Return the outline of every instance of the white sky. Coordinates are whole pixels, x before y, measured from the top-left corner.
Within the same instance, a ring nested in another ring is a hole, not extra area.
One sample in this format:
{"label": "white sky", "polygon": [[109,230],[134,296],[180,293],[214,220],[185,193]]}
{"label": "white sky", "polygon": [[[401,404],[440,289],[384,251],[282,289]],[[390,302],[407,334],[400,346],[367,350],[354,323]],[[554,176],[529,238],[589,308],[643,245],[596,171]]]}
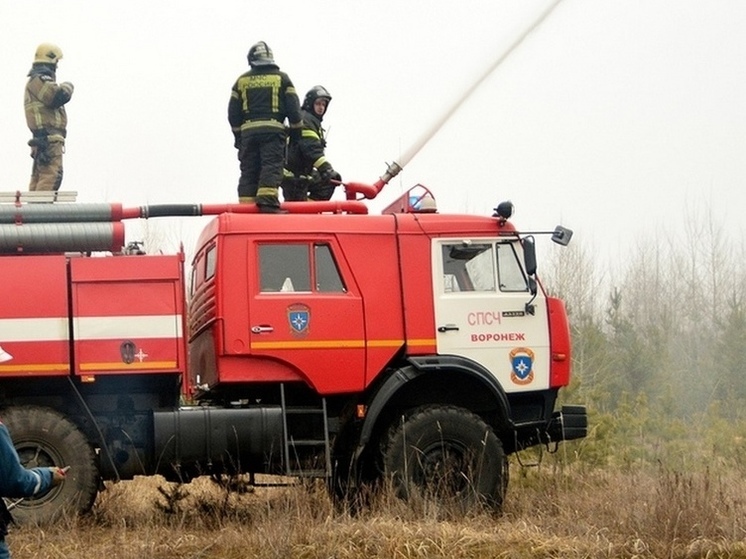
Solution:
{"label": "white sky", "polygon": [[[68,106],[69,125],[63,189],[78,191],[80,202],[121,202],[127,207],[159,203],[234,203],[239,168],[226,115],[230,87],[247,68],[245,54],[256,40],[267,40],[281,69],[288,73],[302,96],[313,84],[324,84],[334,97],[325,121],[329,143],[326,153],[344,179],[372,183],[442,115],[553,0],[333,0],[271,2],[130,0],[123,2],[57,0],[45,3],[0,0],[0,190],[26,190],[31,165],[22,102],[23,89],[37,43],[56,42],[64,52],[57,80],[74,82],[76,92]],[[523,229],[551,229],[559,222],[575,231],[575,241],[621,258],[642,235],[683,230],[685,215],[708,208],[739,244],[742,237],[741,213],[746,209],[746,2],[735,0],[566,0],[474,93],[370,206],[374,214],[408,187],[421,182],[434,192],[441,212],[489,213],[500,200],[511,199],[518,209],[514,221]],[[182,218],[176,227],[189,249],[196,236],[197,220]]]}

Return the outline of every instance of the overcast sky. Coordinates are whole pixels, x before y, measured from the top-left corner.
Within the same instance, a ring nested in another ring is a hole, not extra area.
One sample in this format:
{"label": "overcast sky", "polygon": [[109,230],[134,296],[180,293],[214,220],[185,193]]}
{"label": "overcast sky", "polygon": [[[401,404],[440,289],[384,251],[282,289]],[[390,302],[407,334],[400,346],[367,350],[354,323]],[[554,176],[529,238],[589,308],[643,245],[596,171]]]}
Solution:
{"label": "overcast sky", "polygon": [[[80,202],[120,202],[129,207],[157,203],[219,203],[235,201],[238,165],[226,113],[231,85],[247,69],[246,53],[253,42],[266,40],[302,95],[314,84],[323,84],[334,96],[324,123],[328,131],[327,155],[344,179],[372,183],[429,128],[554,0],[361,0],[260,2],[131,0],[120,2],[56,0],[47,4],[0,0],[0,158],[0,190],[26,189],[31,167],[22,102],[23,89],[37,43],[55,42],[64,50],[57,81],[73,81],[76,90],[68,107],[69,125],[63,189],[78,191]],[[515,223],[524,229],[550,229],[560,222],[575,231],[575,240],[615,257],[624,257],[638,238],[683,229],[684,216],[709,208],[733,239],[741,243],[746,196],[746,2],[735,0],[564,0],[504,63],[494,71],[370,206],[374,214],[412,184],[422,183],[434,192],[441,212],[489,213],[500,200],[511,199],[517,207]],[[194,243],[193,225],[179,225],[186,244]]]}

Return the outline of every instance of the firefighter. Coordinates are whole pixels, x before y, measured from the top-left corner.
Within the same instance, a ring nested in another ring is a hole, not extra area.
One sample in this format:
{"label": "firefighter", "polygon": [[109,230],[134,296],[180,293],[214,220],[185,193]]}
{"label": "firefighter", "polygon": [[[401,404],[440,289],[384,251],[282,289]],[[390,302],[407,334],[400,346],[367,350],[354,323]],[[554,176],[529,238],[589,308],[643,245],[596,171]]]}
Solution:
{"label": "firefighter", "polygon": [[53,486],[60,484],[65,478],[68,468],[46,467],[39,467],[27,469],[22,465],[11,439],[8,429],[4,424],[0,423],[0,559],[10,559],[10,554],[5,538],[7,534],[9,525],[13,520],[3,498],[21,498],[42,495]]}
{"label": "firefighter", "polygon": [[238,151],[241,174],[238,186],[239,202],[247,203],[255,202],[261,213],[281,213],[278,192],[282,180],[286,139],[285,119],[289,121],[290,137],[300,136],[302,121],[299,99],[292,82],[286,73],[280,71],[266,42],[260,41],[251,47],[247,56],[250,70],[239,77],[233,86],[228,109],[228,118],[234,134],[234,144]]}
{"label": "firefighter", "polygon": [[308,199],[319,201],[328,200],[332,197],[336,184],[331,181],[341,182],[341,176],[334,169],[325,156],[326,141],[321,123],[332,98],[328,91],[322,85],[316,85],[306,93],[302,107],[303,127],[300,139],[290,139],[282,185],[284,200],[289,201],[304,201]]}
{"label": "firefighter", "polygon": [[61,49],[54,44],[44,43],[38,46],[31,69],[28,74],[29,78],[25,88],[24,103],[27,124],[32,134],[32,139],[28,142],[33,160],[32,174],[29,186],[29,191],[56,191],[60,188],[63,176],[63,157],[67,127],[67,119],[65,104],[71,99],[74,87],[71,82],[56,83],[56,71],[59,60],[63,57]]}

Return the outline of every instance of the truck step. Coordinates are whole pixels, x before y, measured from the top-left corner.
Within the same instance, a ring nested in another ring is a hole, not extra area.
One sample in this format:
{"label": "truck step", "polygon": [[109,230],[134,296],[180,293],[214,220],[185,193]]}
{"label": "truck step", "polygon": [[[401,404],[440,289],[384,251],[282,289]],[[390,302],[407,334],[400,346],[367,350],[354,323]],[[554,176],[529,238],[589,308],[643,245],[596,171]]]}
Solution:
{"label": "truck step", "polygon": [[[331,454],[326,399],[321,397],[320,406],[289,406],[286,401],[284,385],[280,385],[280,391],[283,425],[284,451],[285,475],[296,477],[320,477],[327,478],[331,477]],[[314,429],[320,428],[323,433],[317,433]],[[295,421],[288,421],[288,417],[293,417]],[[317,434],[321,434],[324,438],[318,438]],[[317,467],[321,461],[323,468]]]}
{"label": "truck step", "polygon": [[320,415],[325,413],[323,407],[315,408],[316,407],[302,406],[297,407],[286,407],[286,415]]}
{"label": "truck step", "polygon": [[320,446],[324,447],[326,445],[326,441],[323,439],[299,439],[291,438],[289,441],[290,446]]}

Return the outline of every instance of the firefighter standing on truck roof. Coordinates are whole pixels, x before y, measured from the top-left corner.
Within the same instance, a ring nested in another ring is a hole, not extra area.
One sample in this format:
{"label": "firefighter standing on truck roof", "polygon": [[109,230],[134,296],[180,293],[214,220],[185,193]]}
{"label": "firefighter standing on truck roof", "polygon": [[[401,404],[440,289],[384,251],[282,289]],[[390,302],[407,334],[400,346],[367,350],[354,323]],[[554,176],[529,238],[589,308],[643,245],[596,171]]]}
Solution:
{"label": "firefighter standing on truck roof", "polygon": [[33,136],[29,143],[33,163],[32,174],[29,186],[29,191],[59,191],[63,176],[63,166],[62,162],[66,135],[67,117],[64,105],[71,99],[74,87],[71,82],[56,83],[56,72],[58,61],[63,57],[61,49],[54,44],[44,43],[37,48],[31,70],[28,74],[29,79],[25,87],[24,105],[27,124]]}
{"label": "firefighter standing on truck roof", "polygon": [[44,494],[48,489],[61,483],[65,479],[67,468],[47,467],[38,467],[27,469],[21,463],[8,430],[4,424],[0,423],[0,559],[10,559],[10,553],[5,539],[12,517],[3,498],[21,498]]}
{"label": "firefighter standing on truck roof", "polygon": [[251,47],[247,56],[250,70],[240,76],[233,86],[228,109],[228,118],[234,134],[241,171],[238,187],[239,202],[255,202],[262,213],[281,213],[278,192],[283,174],[286,141],[285,118],[289,121],[291,137],[299,136],[302,124],[299,100],[293,84],[288,75],[280,71],[273,58],[272,51],[265,42],[261,41]]}
{"label": "firefighter standing on truck roof", "polygon": [[336,185],[332,181],[341,182],[341,176],[334,169],[325,156],[326,141],[321,123],[332,98],[324,86],[316,85],[306,93],[302,107],[303,125],[300,139],[290,139],[282,186],[285,201],[304,201],[308,199],[318,201],[329,200],[332,196]]}

